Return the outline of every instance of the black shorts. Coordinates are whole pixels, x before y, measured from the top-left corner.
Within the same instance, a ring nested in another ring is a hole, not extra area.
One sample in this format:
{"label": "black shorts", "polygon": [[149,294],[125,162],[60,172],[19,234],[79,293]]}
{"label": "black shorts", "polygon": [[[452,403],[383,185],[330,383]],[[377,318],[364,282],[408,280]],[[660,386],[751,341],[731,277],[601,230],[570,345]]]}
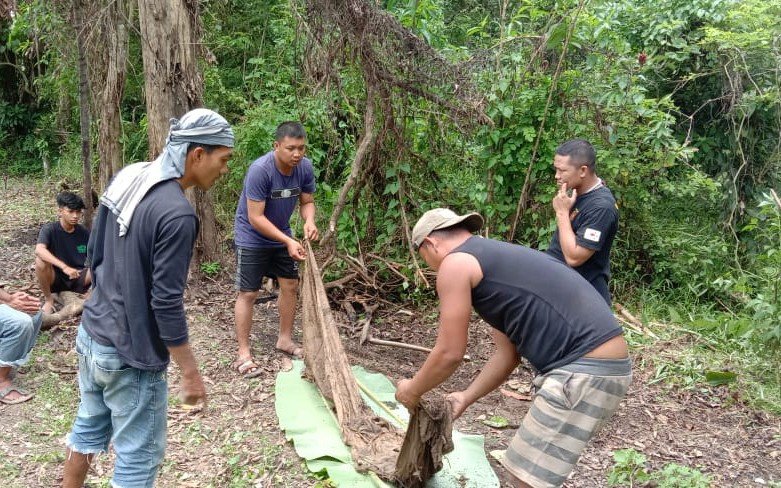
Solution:
{"label": "black shorts", "polygon": [[236,247],[237,265],[236,288],[240,291],[258,291],[261,287],[263,277],[290,279],[298,279],[298,263],[290,257],[286,247],[252,248]]}
{"label": "black shorts", "polygon": [[50,288],[52,293],[59,293],[65,291],[69,291],[80,294],[84,294],[88,291],[90,286],[86,284],[86,277],[88,270],[87,268],[83,268],[80,272],[79,277],[75,279],[71,279],[63,273],[59,273],[55,272],[55,276]]}

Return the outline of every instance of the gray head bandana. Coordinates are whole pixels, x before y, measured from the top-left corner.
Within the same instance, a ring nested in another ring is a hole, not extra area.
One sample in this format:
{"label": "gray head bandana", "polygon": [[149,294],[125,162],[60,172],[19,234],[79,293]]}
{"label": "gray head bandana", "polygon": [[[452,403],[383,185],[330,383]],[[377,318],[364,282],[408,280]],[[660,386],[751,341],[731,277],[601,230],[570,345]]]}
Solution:
{"label": "gray head bandana", "polygon": [[231,127],[223,117],[211,110],[199,108],[186,113],[180,120],[172,119],[166,145],[162,152],[154,161],[136,163],[128,166],[118,173],[100,200],[101,204],[107,206],[117,217],[120,238],[127,233],[135,208],[152,187],[163,181],[182,177],[185,171],[185,164],[187,149],[190,143],[230,147],[234,146],[234,136]]}

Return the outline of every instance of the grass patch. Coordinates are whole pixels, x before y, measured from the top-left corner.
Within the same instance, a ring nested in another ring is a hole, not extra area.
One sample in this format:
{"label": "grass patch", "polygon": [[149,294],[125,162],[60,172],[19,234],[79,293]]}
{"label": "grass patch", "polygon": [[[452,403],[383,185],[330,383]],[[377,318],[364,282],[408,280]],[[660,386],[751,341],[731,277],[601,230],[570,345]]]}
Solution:
{"label": "grass patch", "polygon": [[19,467],[5,459],[0,459],[0,478],[8,482],[12,480],[16,479],[20,476],[21,472]]}
{"label": "grass patch", "polygon": [[653,348],[650,360],[655,372],[649,383],[663,383],[685,389],[694,389],[717,396],[726,389],[728,394],[724,399],[727,404],[732,401],[742,401],[754,408],[781,416],[781,351],[766,344],[755,330],[749,327],[736,327],[736,316],[704,305],[676,302],[672,304],[655,295],[643,296],[642,306],[635,306],[643,322],[659,336],[659,341],[669,344],[661,352],[650,337],[628,332],[627,337],[633,349],[639,351],[647,347]]}

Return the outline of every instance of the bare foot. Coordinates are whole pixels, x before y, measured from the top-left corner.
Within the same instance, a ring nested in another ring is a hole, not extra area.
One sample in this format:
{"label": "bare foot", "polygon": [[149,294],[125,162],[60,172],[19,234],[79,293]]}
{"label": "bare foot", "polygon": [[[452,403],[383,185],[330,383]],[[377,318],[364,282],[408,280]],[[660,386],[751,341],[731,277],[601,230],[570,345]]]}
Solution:
{"label": "bare foot", "polygon": [[47,314],[52,314],[54,310],[54,302],[53,298],[50,299],[45,301],[44,305],[42,307],[42,311]]}

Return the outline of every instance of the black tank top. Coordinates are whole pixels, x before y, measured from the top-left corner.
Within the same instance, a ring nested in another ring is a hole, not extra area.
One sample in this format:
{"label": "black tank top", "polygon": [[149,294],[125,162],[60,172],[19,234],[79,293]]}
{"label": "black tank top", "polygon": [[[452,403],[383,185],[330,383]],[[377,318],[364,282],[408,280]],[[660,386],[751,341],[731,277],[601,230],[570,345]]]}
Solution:
{"label": "black tank top", "polygon": [[472,290],[472,304],[477,313],[490,325],[508,336],[520,355],[524,357],[541,373],[563,366],[581,357],[608,340],[622,334],[610,308],[594,287],[578,273],[553,257],[542,252],[521,246],[474,236],[451,252],[462,252],[475,256],[482,270],[483,278]]}

